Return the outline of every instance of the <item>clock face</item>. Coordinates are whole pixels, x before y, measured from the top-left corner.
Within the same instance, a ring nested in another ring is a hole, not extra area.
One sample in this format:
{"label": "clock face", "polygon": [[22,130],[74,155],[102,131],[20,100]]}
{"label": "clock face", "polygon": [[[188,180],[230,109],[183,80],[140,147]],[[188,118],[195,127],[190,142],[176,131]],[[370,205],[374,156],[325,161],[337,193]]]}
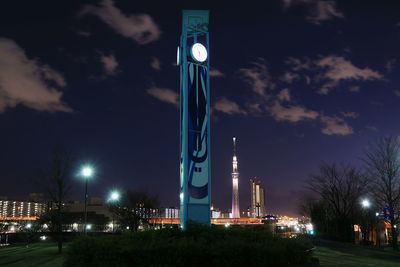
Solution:
{"label": "clock face", "polygon": [[207,51],[205,47],[205,46],[200,43],[196,43],[192,46],[191,50],[191,54],[194,59],[199,62],[203,62],[206,61],[207,57]]}
{"label": "clock face", "polygon": [[178,67],[180,64],[180,50],[178,45],[177,50],[177,62],[176,60]]}

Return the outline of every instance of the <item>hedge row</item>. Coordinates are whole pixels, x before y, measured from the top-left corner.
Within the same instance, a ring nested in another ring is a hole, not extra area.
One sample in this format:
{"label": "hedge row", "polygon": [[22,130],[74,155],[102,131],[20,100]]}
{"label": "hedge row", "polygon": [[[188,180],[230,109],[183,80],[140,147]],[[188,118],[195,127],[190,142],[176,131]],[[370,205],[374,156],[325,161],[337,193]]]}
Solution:
{"label": "hedge row", "polygon": [[194,227],[184,233],[178,229],[156,230],[137,233],[112,236],[94,237],[81,237],[68,246],[64,267],[76,267],[80,266],[91,267],[160,266],[193,266],[197,267],[204,266],[227,266],[231,267],[238,266],[263,266],[267,267],[292,266],[301,266],[311,261],[311,243],[301,239],[288,239],[273,237],[268,231],[257,229],[231,229],[200,227]]}

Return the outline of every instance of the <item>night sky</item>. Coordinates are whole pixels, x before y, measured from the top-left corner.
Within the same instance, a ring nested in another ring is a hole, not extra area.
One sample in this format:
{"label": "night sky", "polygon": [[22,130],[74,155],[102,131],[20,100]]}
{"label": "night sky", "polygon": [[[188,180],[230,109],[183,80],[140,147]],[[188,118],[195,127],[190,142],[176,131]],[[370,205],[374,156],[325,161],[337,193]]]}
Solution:
{"label": "night sky", "polygon": [[[72,152],[76,160],[75,169],[88,162],[96,167],[96,179],[89,184],[90,195],[104,197],[111,188],[144,190],[159,196],[162,206],[177,206],[179,200],[179,69],[176,65],[176,48],[179,43],[182,9],[210,9],[210,44],[212,108],[212,204],[223,209],[230,207],[231,185],[232,137],[238,138],[240,204],[243,210],[250,204],[249,179],[257,175],[265,185],[267,211],[274,213],[294,214],[298,211],[297,198],[305,188],[304,182],[321,162],[349,162],[360,167],[360,158],[366,146],[377,138],[400,133],[400,1],[337,1],[303,0],[259,1],[126,1],[119,0],[79,1],[2,1],[0,14],[0,196],[26,197],[28,193],[38,191],[33,182],[38,172],[49,165],[52,149],[62,147]],[[84,187],[77,177],[73,177],[72,199],[82,199]]]}

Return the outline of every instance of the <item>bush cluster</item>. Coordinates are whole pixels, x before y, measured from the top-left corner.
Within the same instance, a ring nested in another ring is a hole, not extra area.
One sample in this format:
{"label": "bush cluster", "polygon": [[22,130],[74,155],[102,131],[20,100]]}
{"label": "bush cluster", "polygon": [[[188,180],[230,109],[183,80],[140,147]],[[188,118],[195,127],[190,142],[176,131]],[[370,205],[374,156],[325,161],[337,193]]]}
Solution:
{"label": "bush cluster", "polygon": [[196,226],[184,232],[177,229],[154,230],[130,234],[96,237],[81,237],[68,246],[64,267],[76,267],[80,266],[91,267],[160,266],[192,266],[196,267],[205,266],[209,267],[218,266],[271,266],[275,267],[286,266],[304,266],[311,261],[311,243],[302,239],[289,239],[274,237],[268,232],[262,229],[226,229],[215,227],[204,227]]}

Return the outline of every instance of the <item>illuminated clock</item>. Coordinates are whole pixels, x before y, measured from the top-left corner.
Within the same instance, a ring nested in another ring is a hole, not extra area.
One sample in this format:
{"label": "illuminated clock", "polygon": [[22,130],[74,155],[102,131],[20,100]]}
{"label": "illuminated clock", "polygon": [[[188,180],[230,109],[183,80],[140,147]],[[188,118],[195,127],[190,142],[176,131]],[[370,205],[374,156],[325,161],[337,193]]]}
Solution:
{"label": "illuminated clock", "polygon": [[179,67],[180,63],[180,50],[178,45],[177,50],[177,61],[176,62],[178,63],[176,63]]}
{"label": "illuminated clock", "polygon": [[205,47],[205,46],[200,43],[195,43],[191,48],[191,55],[195,60],[199,62],[203,62],[206,61],[207,57],[207,51]]}

